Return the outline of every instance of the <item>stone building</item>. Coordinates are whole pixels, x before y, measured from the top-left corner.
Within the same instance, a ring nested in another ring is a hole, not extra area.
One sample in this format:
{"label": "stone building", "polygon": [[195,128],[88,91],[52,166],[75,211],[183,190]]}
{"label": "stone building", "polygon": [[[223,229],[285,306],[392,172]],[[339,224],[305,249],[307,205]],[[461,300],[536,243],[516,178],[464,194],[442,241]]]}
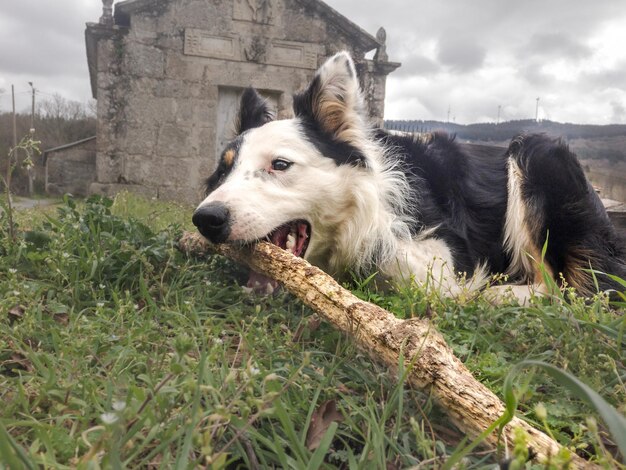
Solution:
{"label": "stone building", "polygon": [[69,193],[75,196],[87,196],[90,192],[90,187],[95,181],[96,149],[96,137],[92,136],[81,140],[45,150],[42,154],[42,159],[44,171],[44,188],[46,194],[60,194]]}
{"label": "stone building", "polygon": [[[374,37],[319,0],[128,0],[117,3],[113,14],[113,0],[103,0],[103,14],[98,23],[88,23],[86,30],[87,55],[93,96],[97,99],[97,141],[96,176],[91,192],[110,194],[126,189],[154,197],[194,202],[200,198],[202,182],[211,173],[222,145],[232,137],[232,124],[240,92],[251,85],[263,93],[275,107],[279,118],[290,117],[292,94],[304,87],[324,60],[339,50],[349,50],[355,58],[372,119],[380,123],[383,119],[386,76],[401,64],[387,61],[384,29]],[[365,59],[367,53],[373,53],[373,59]]]}

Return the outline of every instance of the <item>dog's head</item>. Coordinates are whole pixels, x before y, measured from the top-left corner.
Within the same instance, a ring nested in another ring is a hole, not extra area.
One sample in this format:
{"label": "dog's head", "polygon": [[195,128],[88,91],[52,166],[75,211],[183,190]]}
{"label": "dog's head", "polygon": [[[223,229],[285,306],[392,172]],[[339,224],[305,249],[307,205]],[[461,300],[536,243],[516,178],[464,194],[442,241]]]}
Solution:
{"label": "dog's head", "polygon": [[332,57],[322,65],[305,91],[294,97],[294,119],[274,120],[266,102],[254,89],[247,89],[242,96],[236,127],[236,138],[225,147],[216,170],[207,181],[207,197],[194,212],[193,221],[202,235],[215,243],[230,242],[251,242],[265,239],[308,259],[316,259],[322,266],[339,227],[354,203],[354,194],[350,194],[350,182],[358,172],[369,172],[367,128],[363,102],[353,61],[345,51]]}

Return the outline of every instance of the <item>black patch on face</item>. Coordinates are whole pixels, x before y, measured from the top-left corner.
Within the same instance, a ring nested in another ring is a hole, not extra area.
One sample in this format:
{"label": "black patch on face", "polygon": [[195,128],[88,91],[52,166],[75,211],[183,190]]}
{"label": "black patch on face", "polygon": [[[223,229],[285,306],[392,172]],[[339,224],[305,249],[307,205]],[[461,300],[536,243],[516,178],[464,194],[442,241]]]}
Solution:
{"label": "black patch on face", "polygon": [[[228,144],[222,153],[217,167],[213,174],[206,180],[206,189],[205,194],[208,195],[220,186],[231,172],[236,163],[243,140],[243,136],[239,136]],[[230,162],[225,159],[225,155],[229,154],[232,151],[233,156]]]}
{"label": "black patch on face", "polygon": [[354,146],[344,141],[337,139],[334,135],[323,128],[316,116],[315,110],[317,106],[317,102],[321,97],[321,87],[319,75],[316,75],[308,88],[304,92],[293,95],[293,107],[295,116],[300,118],[300,122],[303,129],[304,137],[315,146],[318,151],[324,156],[333,159],[337,165],[347,164],[365,167],[367,166],[367,161],[363,152]]}
{"label": "black patch on face", "polygon": [[309,142],[325,157],[333,159],[337,165],[351,165],[361,167],[367,167],[367,161],[366,157],[361,150],[350,144],[333,138],[331,134],[321,129],[317,123],[309,118],[304,118],[299,121],[302,128],[304,138]]}

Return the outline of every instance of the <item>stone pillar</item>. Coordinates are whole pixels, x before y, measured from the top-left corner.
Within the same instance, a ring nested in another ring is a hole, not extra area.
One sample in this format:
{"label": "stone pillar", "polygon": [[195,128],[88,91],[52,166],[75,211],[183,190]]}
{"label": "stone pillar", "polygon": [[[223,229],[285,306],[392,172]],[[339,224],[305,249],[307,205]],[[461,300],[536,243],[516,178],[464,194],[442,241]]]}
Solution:
{"label": "stone pillar", "polygon": [[103,11],[102,15],[99,20],[100,24],[108,26],[113,26],[114,22],[113,13],[113,0],[102,0],[103,7]]}
{"label": "stone pillar", "polygon": [[379,127],[383,127],[384,123],[384,106],[386,83],[387,75],[402,65],[401,63],[388,61],[388,55],[386,51],[386,33],[385,29],[381,27],[376,34],[376,38],[379,44],[375,54],[373,60],[366,60],[361,64],[360,69],[362,80],[362,86],[366,100],[371,120],[373,124]]}
{"label": "stone pillar", "polygon": [[388,62],[388,55],[386,51],[386,30],[382,27],[380,27],[376,34],[376,38],[380,45],[377,49],[374,58],[374,62]]}

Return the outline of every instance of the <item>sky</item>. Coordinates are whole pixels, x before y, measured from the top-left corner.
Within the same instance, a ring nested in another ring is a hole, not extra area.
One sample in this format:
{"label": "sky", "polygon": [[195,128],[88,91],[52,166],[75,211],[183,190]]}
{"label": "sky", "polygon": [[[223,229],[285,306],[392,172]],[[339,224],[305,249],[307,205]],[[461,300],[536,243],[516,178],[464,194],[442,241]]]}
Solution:
{"label": "sky", "polygon": [[[403,63],[388,79],[385,117],[389,119],[449,120],[464,123],[496,121],[500,108],[500,120],[534,118],[539,97],[539,118],[565,122],[603,124],[626,123],[626,0],[401,0],[326,0],[328,4],[373,35],[381,25],[387,30],[387,51],[390,60]],[[98,20],[101,13],[101,0],[0,0],[0,112],[10,110],[10,88],[15,83],[17,111],[25,111],[30,105],[30,80],[34,83],[40,100],[57,93],[69,99],[85,102],[91,98],[84,41],[85,22]]]}

